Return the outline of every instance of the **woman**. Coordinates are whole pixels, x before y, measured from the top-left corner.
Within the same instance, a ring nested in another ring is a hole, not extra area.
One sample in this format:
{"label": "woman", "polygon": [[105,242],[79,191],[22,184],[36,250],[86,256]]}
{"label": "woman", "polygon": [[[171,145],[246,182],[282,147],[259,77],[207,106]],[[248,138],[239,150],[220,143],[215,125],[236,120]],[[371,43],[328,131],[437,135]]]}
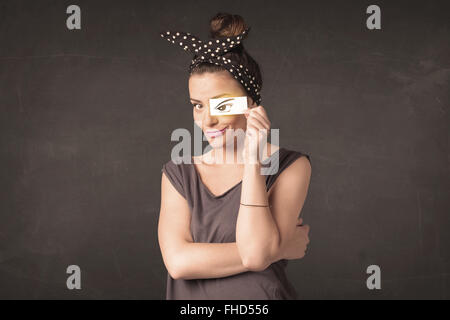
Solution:
{"label": "woman", "polygon": [[[202,129],[211,147],[207,153],[192,158],[195,162],[176,164],[171,160],[164,164],[161,185],[161,207],[158,228],[158,238],[164,262],[168,271],[166,299],[297,299],[297,293],[286,277],[285,270],[287,259],[298,259],[303,257],[309,240],[308,236],[309,226],[303,226],[298,216],[306,199],[311,173],[311,167],[308,155],[266,143],[262,158],[255,162],[249,160],[259,153],[253,142],[260,142],[265,138],[257,130],[270,130],[270,122],[264,109],[260,104],[261,75],[258,65],[245,50],[241,42],[249,30],[241,16],[219,13],[210,20],[211,32],[210,42],[203,42],[189,33],[169,32],[160,35],[196,54],[190,67],[189,90],[195,123]],[[249,108],[244,115],[211,116],[209,110],[209,98],[247,96]],[[274,160],[280,161],[278,171],[270,175],[261,175],[261,169],[264,164]],[[230,144],[235,142],[231,131],[241,129],[245,132],[244,144]],[[217,55],[220,62],[214,62]]]}

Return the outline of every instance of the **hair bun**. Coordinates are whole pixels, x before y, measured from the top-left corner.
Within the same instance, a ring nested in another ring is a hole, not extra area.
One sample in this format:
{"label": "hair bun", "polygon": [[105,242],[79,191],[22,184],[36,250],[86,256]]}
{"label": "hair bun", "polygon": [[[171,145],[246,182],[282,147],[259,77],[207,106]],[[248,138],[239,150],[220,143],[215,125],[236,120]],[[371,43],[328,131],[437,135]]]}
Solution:
{"label": "hair bun", "polygon": [[210,37],[214,39],[218,38],[227,37],[232,37],[238,35],[248,28],[242,16],[238,15],[235,15],[227,13],[218,13],[210,19]]}

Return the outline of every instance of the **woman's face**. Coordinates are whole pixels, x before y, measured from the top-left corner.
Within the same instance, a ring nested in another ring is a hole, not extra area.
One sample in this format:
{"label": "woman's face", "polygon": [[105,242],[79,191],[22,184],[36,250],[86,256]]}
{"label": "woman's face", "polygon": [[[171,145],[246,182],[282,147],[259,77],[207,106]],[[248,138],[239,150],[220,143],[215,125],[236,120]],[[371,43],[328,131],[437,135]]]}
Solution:
{"label": "woman's face", "polygon": [[[193,115],[194,121],[202,130],[212,148],[218,148],[223,147],[227,144],[233,143],[234,139],[232,139],[233,135],[232,130],[226,130],[222,134],[220,131],[226,129],[242,129],[244,133],[246,129],[246,119],[243,114],[233,115],[210,116],[210,112],[209,99],[217,98],[247,96],[246,91],[242,87],[226,70],[220,72],[197,74],[191,75],[189,79],[189,86],[190,100],[193,106]],[[256,107],[251,98],[247,97],[247,100],[249,108]]]}

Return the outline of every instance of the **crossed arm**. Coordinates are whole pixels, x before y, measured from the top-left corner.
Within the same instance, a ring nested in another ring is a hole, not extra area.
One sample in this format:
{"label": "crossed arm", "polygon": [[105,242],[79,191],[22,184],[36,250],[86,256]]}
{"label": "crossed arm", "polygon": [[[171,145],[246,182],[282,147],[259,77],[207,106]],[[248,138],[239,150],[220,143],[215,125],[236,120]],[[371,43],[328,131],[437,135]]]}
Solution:
{"label": "crossed arm", "polygon": [[190,229],[190,212],[187,202],[176,190],[163,173],[161,183],[161,207],[158,225],[158,238],[165,266],[173,279],[195,279],[220,278],[248,271],[256,271],[263,270],[272,263],[284,258],[283,251],[294,235],[298,214],[302,208],[307,194],[311,173],[310,162],[304,157],[300,157],[281,173],[268,193],[265,190],[264,176],[259,176],[255,167],[245,168],[241,198],[242,203],[271,203],[273,208],[257,207],[241,208],[238,217],[236,232],[236,242],[230,243],[197,243],[193,241]]}
{"label": "crossed arm", "polygon": [[195,279],[218,278],[224,277],[244,272],[249,270],[243,264],[235,242],[231,243],[198,243],[193,241],[190,229],[190,211],[187,202],[173,186],[163,172],[162,178],[161,197],[161,207],[158,225],[158,239],[165,265],[171,277],[175,279]]}

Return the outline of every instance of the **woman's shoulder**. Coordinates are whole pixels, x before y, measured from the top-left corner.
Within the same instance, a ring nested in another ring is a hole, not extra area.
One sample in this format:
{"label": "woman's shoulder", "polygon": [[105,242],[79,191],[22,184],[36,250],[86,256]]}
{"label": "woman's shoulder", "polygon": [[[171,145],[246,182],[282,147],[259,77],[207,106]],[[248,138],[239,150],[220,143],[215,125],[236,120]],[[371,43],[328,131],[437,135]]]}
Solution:
{"label": "woman's shoulder", "polygon": [[175,175],[180,177],[184,176],[186,171],[189,170],[188,166],[191,162],[190,159],[186,159],[185,157],[177,156],[173,157],[172,156],[169,160],[164,163],[163,163],[161,171]]}
{"label": "woman's shoulder", "polygon": [[167,161],[162,165],[164,166],[168,166],[172,167],[177,166],[181,168],[182,166],[187,165],[192,163],[192,161],[191,157],[173,156]]}
{"label": "woman's shoulder", "polygon": [[189,176],[190,178],[189,172],[186,171],[190,169],[186,165],[182,157],[174,157],[164,163],[161,170],[169,180],[175,188],[184,198],[188,200],[187,195],[188,197],[189,185]]}
{"label": "woman's shoulder", "polygon": [[272,191],[272,187],[278,179],[279,175],[281,180],[287,179],[288,183],[294,179],[293,181],[297,181],[299,177],[304,176],[309,176],[311,172],[310,156],[302,151],[283,147],[280,147],[279,152],[278,163],[273,165],[267,178],[267,190]]}
{"label": "woman's shoulder", "polygon": [[280,147],[280,157],[283,161],[287,162],[291,162],[295,161],[302,162],[306,161],[310,163],[311,165],[311,159],[310,154],[298,149],[292,149],[284,147]]}
{"label": "woman's shoulder", "polygon": [[285,175],[300,177],[298,176],[310,175],[312,170],[310,156],[309,154],[299,150],[290,149],[284,148],[284,155],[280,162],[280,173],[286,171]]}

